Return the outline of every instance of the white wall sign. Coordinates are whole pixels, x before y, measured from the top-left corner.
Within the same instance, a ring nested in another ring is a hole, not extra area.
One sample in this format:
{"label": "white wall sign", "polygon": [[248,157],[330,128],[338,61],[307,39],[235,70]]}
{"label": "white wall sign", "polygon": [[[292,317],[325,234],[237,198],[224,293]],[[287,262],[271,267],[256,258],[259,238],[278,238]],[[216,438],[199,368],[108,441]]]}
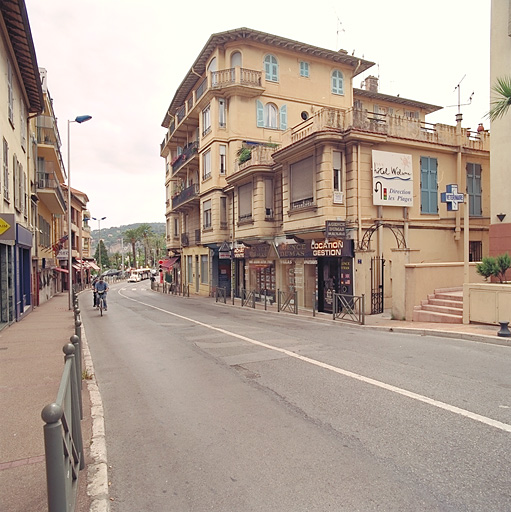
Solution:
{"label": "white wall sign", "polygon": [[413,179],[412,156],[408,154],[396,153],[372,150],[373,199],[373,205],[400,206],[410,207],[413,206]]}

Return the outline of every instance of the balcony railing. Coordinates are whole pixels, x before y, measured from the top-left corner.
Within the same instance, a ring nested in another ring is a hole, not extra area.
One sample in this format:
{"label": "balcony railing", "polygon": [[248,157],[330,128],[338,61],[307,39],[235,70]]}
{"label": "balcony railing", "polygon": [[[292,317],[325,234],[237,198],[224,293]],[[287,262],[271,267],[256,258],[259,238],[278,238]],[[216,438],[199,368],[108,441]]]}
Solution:
{"label": "balcony railing", "polygon": [[357,130],[370,133],[381,134],[393,137],[453,146],[460,146],[472,149],[489,151],[489,132],[476,133],[462,127],[459,139],[456,126],[426,123],[418,119],[371,112],[366,110],[354,109],[342,110],[325,108],[307,120],[295,127],[286,131],[283,135],[282,148],[295,143],[317,132],[324,131],[334,131],[345,132],[349,130]]}
{"label": "balcony railing", "polygon": [[38,171],[36,174],[36,185],[38,190],[52,190],[55,194],[61,206],[65,209],[66,202],[60,185],[58,180],[57,180],[54,172],[44,172]]}
{"label": "balcony railing", "polygon": [[193,184],[185,189],[176,196],[172,198],[172,208],[174,209],[193,198],[198,197],[199,192],[199,188],[198,184]]}
{"label": "balcony railing", "polygon": [[190,143],[184,148],[182,154],[173,159],[171,163],[173,175],[184,165],[188,162],[198,153],[198,149],[199,145],[198,141],[193,141],[195,142]]}

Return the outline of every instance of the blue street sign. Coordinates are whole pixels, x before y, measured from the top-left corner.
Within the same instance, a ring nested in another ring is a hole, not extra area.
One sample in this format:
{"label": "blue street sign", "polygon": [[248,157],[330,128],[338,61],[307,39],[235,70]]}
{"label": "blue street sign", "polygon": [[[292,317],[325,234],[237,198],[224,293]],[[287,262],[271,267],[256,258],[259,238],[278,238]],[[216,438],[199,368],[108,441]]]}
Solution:
{"label": "blue street sign", "polygon": [[458,192],[458,184],[451,184],[446,186],[446,192],[441,193],[441,202],[447,203],[447,211],[458,211],[458,204],[464,202],[464,194]]}

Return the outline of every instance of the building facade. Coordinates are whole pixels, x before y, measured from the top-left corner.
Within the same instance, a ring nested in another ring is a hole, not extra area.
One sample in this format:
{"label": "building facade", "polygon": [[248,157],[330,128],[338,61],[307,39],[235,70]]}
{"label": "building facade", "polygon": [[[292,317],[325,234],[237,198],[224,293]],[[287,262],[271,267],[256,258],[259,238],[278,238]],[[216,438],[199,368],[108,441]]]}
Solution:
{"label": "building facade", "polygon": [[0,129],[2,170],[0,174],[0,328],[22,318],[33,306],[33,293],[35,286],[33,275],[38,260],[33,260],[37,219],[36,165],[34,158],[36,151],[36,139],[31,118],[43,111],[43,97],[36,58],[24,1],[4,2],[0,5],[1,26],[0,57],[0,69],[2,78],[0,82]]}
{"label": "building facade", "polygon": [[167,248],[179,270],[180,281],[194,293],[209,295],[217,285],[240,296],[245,289],[275,301],[277,292],[296,293],[299,306],[331,313],[334,293],[367,296],[366,311],[378,312],[393,305],[392,272],[414,262],[463,261],[463,225],[460,207],[441,204],[442,192],[449,192],[448,184],[471,195],[470,240],[471,259],[478,260],[488,253],[489,199],[489,135],[462,129],[460,118],[456,126],[428,124],[425,116],[441,107],[380,93],[376,76],[367,76],[360,88],[353,87],[354,79],[374,64],[341,51],[336,52],[248,29],[240,29],[212,35],[176,92],[162,124],[168,131],[160,149],[166,163],[166,188]]}
{"label": "building facade", "polygon": [[[491,167],[492,171],[491,192],[492,201],[490,235],[490,253],[493,257],[506,252],[511,255],[511,203],[509,195],[510,191],[508,176],[509,163],[511,159],[511,149],[509,145],[509,135],[511,131],[511,110],[507,114],[491,123]],[[497,78],[509,79],[511,72],[511,4],[505,0],[491,0],[491,45],[490,68],[490,79],[492,88],[497,82]],[[492,93],[492,100],[496,99]]]}

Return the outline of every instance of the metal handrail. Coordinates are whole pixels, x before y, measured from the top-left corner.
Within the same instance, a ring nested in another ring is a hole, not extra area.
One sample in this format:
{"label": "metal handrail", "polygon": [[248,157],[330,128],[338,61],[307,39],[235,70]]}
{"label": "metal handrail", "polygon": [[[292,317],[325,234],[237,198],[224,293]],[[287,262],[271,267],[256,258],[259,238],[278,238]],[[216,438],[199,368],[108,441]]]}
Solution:
{"label": "metal handrail", "polygon": [[250,305],[254,310],[255,308],[255,301],[256,291],[254,290],[250,290],[242,289],[240,290],[241,294],[241,306]]}
{"label": "metal handrail", "polygon": [[215,298],[216,302],[219,302],[219,300],[223,300],[223,303],[226,304],[227,289],[224,287],[216,287],[215,292]]}
{"label": "metal handrail", "polygon": [[48,512],[72,512],[75,508],[79,471],[85,468],[82,433],[81,429],[79,399],[81,380],[76,362],[76,347],[71,343],[67,343],[63,349],[65,356],[65,363],[56,401],[45,406],[41,414],[42,418],[45,423],[43,428],[45,449],[48,499]]}

